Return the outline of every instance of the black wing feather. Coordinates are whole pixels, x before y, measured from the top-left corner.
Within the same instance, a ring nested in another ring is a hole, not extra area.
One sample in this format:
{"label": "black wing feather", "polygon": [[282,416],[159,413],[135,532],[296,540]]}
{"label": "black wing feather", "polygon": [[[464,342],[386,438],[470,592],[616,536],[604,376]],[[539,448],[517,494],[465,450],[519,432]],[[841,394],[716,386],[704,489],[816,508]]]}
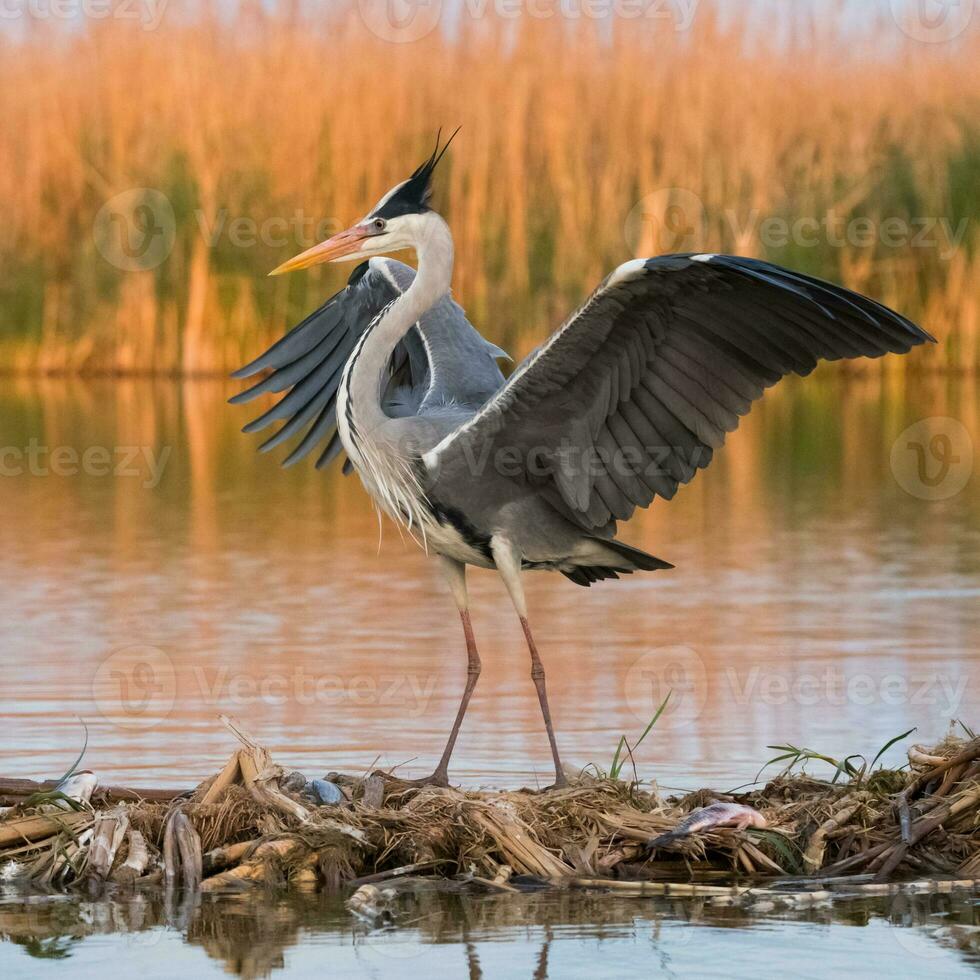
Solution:
{"label": "black wing feather", "polygon": [[259,357],[232,374],[236,378],[247,378],[267,369],[271,374],[229,400],[235,404],[247,402],[267,393],[288,392],[271,407],[243,428],[243,432],[256,432],[277,421],[285,420],[283,425],[259,447],[260,451],[269,451],[309,427],[294,449],[283,460],[283,466],[289,466],[309,455],[317,445],[325,441],[327,446],[316,463],[320,468],[334,458],[342,448],[336,426],[336,399],[344,368],[360,337],[370,324],[400,292],[385,275],[369,272],[368,263],[363,263],[353,271],[346,287],[329,299]]}

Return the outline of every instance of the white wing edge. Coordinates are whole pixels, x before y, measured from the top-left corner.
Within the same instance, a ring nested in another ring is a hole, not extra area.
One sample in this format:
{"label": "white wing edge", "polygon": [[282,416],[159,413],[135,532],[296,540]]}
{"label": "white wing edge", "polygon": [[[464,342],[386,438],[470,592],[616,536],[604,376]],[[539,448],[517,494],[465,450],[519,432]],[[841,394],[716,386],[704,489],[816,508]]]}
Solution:
{"label": "white wing edge", "polygon": [[637,258],[621,264],[608,275],[585,302],[573,312],[570,316],[539,349],[508,378],[506,382],[481,408],[475,415],[445,437],[434,447],[422,455],[422,461],[430,472],[438,467],[440,456],[457,437],[461,436],[474,427],[506,397],[509,390],[529,369],[541,359],[565,332],[591,304],[609,290],[625,282],[640,278],[646,271],[647,258]]}

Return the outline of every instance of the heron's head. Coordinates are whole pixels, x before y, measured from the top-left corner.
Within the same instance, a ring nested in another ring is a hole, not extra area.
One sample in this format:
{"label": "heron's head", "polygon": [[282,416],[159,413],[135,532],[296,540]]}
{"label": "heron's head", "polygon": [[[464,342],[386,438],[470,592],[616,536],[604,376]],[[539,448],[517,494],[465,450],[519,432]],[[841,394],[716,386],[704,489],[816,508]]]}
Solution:
{"label": "heron's head", "polygon": [[273,270],[269,275],[278,275],[326,262],[357,261],[406,249],[416,249],[424,239],[433,220],[441,221],[429,207],[433,171],[456,134],[455,132],[440,149],[439,136],[431,156],[416,169],[409,178],[392,187],[366,215],[350,227],[294,257]]}

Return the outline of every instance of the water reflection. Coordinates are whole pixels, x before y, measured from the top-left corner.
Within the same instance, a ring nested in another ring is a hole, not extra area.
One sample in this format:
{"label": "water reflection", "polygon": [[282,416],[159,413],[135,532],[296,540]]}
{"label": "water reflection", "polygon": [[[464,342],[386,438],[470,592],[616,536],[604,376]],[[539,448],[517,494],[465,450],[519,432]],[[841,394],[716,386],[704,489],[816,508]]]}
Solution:
{"label": "water reflection", "polygon": [[436,976],[507,977],[594,976],[599,963],[607,975],[646,975],[655,968],[668,975],[758,976],[761,960],[794,964],[793,971],[802,976],[808,950],[820,946],[820,974],[873,962],[876,973],[892,968],[899,975],[965,975],[980,965],[980,930],[975,899],[964,895],[902,895],[870,899],[845,897],[817,908],[760,914],[699,899],[635,899],[571,892],[478,897],[408,891],[401,901],[401,926],[384,932],[366,930],[351,919],[339,896],[329,894],[277,896],[261,892],[207,899],[130,894],[85,899],[77,896],[0,897],[0,969],[8,976],[41,972],[44,960],[69,962],[76,977],[138,969],[142,975],[156,976],[157,965],[168,964],[171,976],[181,964],[196,975],[222,972],[245,978],[265,977],[284,971],[376,976],[417,974],[421,968]]}
{"label": "water reflection", "polygon": [[[3,620],[0,773],[50,777],[61,772],[81,740],[76,714],[91,725],[88,765],[116,783],[193,783],[215,771],[232,747],[214,717],[224,710],[243,717],[284,763],[316,771],[408,762],[407,772],[431,769],[452,718],[465,670],[458,625],[433,564],[389,525],[379,548],[379,525],[356,481],[299,466],[284,472],[238,431],[246,416],[224,400],[235,389],[221,382],[5,380],[0,398],[2,433],[0,613]],[[896,439],[920,419],[958,419],[974,443],[980,435],[980,409],[974,384],[934,375],[911,386],[896,377],[849,378],[829,373],[770,392],[707,471],[669,503],[657,502],[623,536],[678,565],[675,571],[580,590],[558,576],[530,575],[529,592],[566,759],[606,766],[621,732],[639,733],[668,688],[676,694],[639,760],[641,775],[684,786],[751,779],[769,743],[793,740],[834,754],[873,753],[893,734],[918,724],[922,740],[941,735],[952,715],[969,720],[978,702],[973,654],[980,636],[980,504],[975,475],[946,500],[908,486],[916,451]],[[517,624],[493,575],[471,574],[475,625],[486,665],[458,745],[454,777],[470,784],[548,781],[548,754]]]}

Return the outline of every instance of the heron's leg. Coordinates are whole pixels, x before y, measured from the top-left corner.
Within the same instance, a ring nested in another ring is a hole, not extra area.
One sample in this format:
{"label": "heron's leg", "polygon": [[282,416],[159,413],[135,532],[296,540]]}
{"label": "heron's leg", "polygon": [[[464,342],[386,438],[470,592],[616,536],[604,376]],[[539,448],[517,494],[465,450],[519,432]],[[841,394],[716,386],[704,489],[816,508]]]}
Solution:
{"label": "heron's leg", "polygon": [[464,564],[444,556],[438,556],[443,571],[458,609],[463,628],[467,654],[467,679],[458,712],[441,759],[432,777],[421,782],[448,785],[448,766],[464,716],[481,671],[481,662],[476,645],[469,614]]}
{"label": "heron's leg", "polygon": [[563,787],[568,784],[560,759],[547,696],[545,672],[528,622],[526,602],[521,577],[521,557],[510,543],[499,536],[492,538],[491,547],[496,567],[502,578],[520,619],[531,657],[531,676],[536,689],[552,753],[556,775],[554,787]]}

